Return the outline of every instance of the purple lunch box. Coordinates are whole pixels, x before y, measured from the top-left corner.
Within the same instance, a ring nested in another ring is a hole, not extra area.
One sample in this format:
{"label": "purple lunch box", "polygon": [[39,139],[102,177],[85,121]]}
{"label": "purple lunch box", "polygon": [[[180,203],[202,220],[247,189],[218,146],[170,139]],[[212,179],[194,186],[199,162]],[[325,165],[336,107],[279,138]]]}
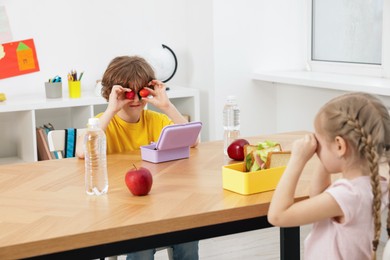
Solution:
{"label": "purple lunch box", "polygon": [[174,160],[181,159],[189,157],[190,146],[194,144],[198,137],[202,127],[202,122],[190,122],[190,123],[170,125],[164,127],[157,143],[151,143],[150,145],[140,146],[142,160],[157,163]]}

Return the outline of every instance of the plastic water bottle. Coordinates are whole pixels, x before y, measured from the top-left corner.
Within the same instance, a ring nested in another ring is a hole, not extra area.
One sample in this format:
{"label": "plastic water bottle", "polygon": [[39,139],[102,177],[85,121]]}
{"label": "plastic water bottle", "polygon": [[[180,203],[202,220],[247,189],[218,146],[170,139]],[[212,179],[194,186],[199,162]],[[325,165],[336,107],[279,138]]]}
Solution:
{"label": "plastic water bottle", "polygon": [[104,131],[100,127],[100,122],[98,118],[90,118],[88,121],[88,128],[84,140],[85,168],[85,183],[86,193],[89,195],[101,195],[107,193],[108,189],[107,163],[106,158],[106,137]]}
{"label": "plastic water bottle", "polygon": [[235,96],[228,96],[225,104],[223,110],[223,116],[224,138],[224,152],[227,156],[227,149],[228,147],[232,142],[240,137],[240,110]]}

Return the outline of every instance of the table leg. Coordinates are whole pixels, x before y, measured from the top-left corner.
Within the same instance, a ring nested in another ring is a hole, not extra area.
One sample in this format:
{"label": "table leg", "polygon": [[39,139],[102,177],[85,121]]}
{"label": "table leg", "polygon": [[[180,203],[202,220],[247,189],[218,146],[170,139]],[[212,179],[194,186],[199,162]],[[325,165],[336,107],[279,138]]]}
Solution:
{"label": "table leg", "polygon": [[280,259],[283,260],[299,260],[300,258],[300,228],[298,227],[293,227],[289,228],[280,228]]}

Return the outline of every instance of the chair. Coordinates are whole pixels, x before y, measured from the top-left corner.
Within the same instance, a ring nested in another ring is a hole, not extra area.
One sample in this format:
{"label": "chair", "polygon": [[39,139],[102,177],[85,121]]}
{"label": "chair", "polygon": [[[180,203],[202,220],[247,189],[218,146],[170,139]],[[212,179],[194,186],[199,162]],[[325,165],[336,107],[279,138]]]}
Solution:
{"label": "chair", "polygon": [[[66,158],[66,146],[68,146],[66,141],[69,130],[74,130],[72,129],[66,129],[62,130],[53,130],[48,133],[48,144],[50,152],[56,152],[58,156],[59,159],[64,158]],[[77,138],[84,134],[85,133],[87,129],[86,128],[82,128],[80,129],[76,129],[76,135],[74,136],[73,143],[73,147],[75,150]],[[173,260],[173,251],[171,247],[160,247],[162,248],[157,248],[156,251],[167,249],[168,256],[169,260]],[[106,257],[107,260],[116,260],[119,258],[116,256]]]}
{"label": "chair", "polygon": [[[86,132],[86,128],[75,129],[73,128],[67,128],[69,129],[59,130],[53,130],[48,133],[48,144],[50,152],[53,152],[57,154],[59,160],[60,159],[70,157],[74,157],[74,153],[76,145],[77,138],[82,135]],[[76,133],[73,137],[71,133]],[[70,152],[68,151],[71,150]]]}

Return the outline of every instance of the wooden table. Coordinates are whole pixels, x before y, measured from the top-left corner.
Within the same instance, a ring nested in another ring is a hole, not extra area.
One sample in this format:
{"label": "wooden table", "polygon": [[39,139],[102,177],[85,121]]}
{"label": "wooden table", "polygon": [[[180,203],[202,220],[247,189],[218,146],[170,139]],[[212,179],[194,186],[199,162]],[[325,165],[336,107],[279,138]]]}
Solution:
{"label": "wooden table", "polygon": [[[163,246],[181,242],[196,240],[269,227],[266,216],[273,192],[266,192],[248,196],[241,195],[222,189],[221,166],[233,162],[223,155],[221,141],[200,143],[197,148],[191,148],[190,158],[157,164],[142,161],[138,151],[108,156],[109,188],[108,194],[99,197],[89,196],[84,191],[84,161],[75,158],[19,164],[0,165],[0,259],[37,257],[41,258],[68,258],[72,257],[95,258],[126,253],[132,251]],[[132,196],[125,185],[124,178],[126,172],[133,165],[147,167],[153,173],[154,183],[150,194],[142,197]],[[299,259],[299,227],[293,228],[281,229],[281,258]],[[253,144],[268,139],[280,142],[284,150],[289,150],[292,141],[302,136],[302,132],[246,138]],[[296,200],[305,199],[308,193],[307,173],[303,175],[296,193]]]}

